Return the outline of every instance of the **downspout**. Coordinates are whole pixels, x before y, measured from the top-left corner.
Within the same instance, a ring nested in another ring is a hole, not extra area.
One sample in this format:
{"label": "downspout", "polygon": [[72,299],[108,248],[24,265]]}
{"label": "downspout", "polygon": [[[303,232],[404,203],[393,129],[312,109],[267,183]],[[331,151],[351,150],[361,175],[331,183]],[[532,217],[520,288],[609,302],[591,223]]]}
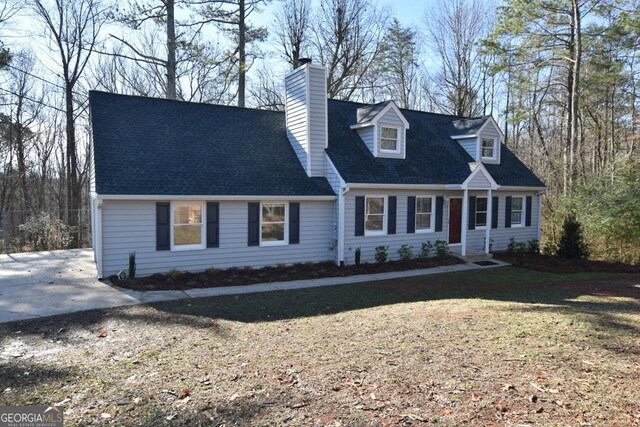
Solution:
{"label": "downspout", "polygon": [[344,263],[344,248],[345,214],[345,196],[349,191],[349,187],[342,184],[338,197],[338,227],[337,250],[338,260],[337,264],[343,267]]}
{"label": "downspout", "polygon": [[97,270],[97,275],[100,280],[103,276],[102,271],[103,267],[102,228],[102,215],[103,201],[99,199],[96,199],[96,205],[95,232],[95,237],[94,246]]}
{"label": "downspout", "polygon": [[538,198],[538,210],[537,231],[537,238],[538,242],[540,242],[541,236],[541,230],[542,210],[542,197],[543,193],[541,192],[537,194]]}

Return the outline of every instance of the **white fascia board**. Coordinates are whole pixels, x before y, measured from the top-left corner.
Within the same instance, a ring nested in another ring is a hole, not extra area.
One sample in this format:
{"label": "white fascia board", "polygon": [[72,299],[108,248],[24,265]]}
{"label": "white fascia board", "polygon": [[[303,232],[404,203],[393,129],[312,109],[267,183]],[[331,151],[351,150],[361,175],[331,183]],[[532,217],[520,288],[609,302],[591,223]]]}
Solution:
{"label": "white fascia board", "polygon": [[474,138],[478,136],[477,132],[476,134],[460,135],[450,136],[451,139],[459,139]]}
{"label": "white fascia board", "polygon": [[395,109],[394,110],[400,119],[403,123],[405,129],[409,129],[410,127],[408,122],[397,106],[392,99],[389,104],[374,117],[371,121],[371,123],[376,124],[379,119],[391,109]]}
{"label": "white fascia board", "polygon": [[494,116],[489,116],[489,117],[481,127],[478,131],[477,134],[481,134],[484,129],[489,123],[493,124],[493,125],[499,134],[501,139],[499,140],[504,141],[504,135],[502,131],[493,117]]}
{"label": "white fascia board", "polygon": [[546,192],[547,188],[548,187],[538,187],[516,186],[500,186],[499,190],[504,191],[511,191],[532,192]]}
{"label": "white fascia board", "polygon": [[201,200],[222,201],[266,201],[270,200],[281,201],[291,200],[296,201],[335,201],[337,196],[302,196],[280,195],[97,195],[98,200],[142,200],[146,201],[167,200],[184,200],[197,201]]}
{"label": "white fascia board", "polygon": [[338,170],[333,163],[330,158],[328,154],[325,151],[325,154],[326,160],[332,169],[336,174],[338,177],[339,178],[341,187],[344,187],[346,184],[345,180],[343,179]]}
{"label": "white fascia board", "polygon": [[388,184],[366,183],[348,183],[348,187],[353,190],[354,189],[378,189],[401,190],[435,190],[458,189],[461,187],[457,184],[453,185],[433,184]]}
{"label": "white fascia board", "polygon": [[365,122],[367,123],[363,123],[352,125],[349,127],[354,130],[374,126],[374,123],[370,122]]}

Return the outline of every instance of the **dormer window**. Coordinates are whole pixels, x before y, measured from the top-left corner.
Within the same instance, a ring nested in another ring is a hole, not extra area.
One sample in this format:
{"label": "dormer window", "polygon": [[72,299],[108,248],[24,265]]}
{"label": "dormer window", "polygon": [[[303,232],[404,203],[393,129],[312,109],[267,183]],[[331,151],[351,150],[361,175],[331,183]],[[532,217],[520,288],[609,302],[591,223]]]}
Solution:
{"label": "dormer window", "polygon": [[495,144],[496,140],[492,138],[482,138],[481,143],[481,155],[482,159],[490,159],[495,160],[496,149]]}
{"label": "dormer window", "polygon": [[380,145],[380,150],[388,152],[399,152],[399,129],[395,127],[381,126]]}

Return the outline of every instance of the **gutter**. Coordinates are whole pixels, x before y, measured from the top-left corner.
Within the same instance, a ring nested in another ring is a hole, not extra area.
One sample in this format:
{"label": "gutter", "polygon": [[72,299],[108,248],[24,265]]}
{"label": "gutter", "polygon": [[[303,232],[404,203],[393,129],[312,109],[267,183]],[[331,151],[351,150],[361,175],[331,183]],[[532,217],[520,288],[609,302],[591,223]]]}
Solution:
{"label": "gutter", "polygon": [[289,200],[302,201],[335,201],[337,197],[333,195],[321,196],[315,196],[267,195],[179,195],[97,195],[97,200],[143,200],[147,201],[166,200],[199,200],[234,201],[263,201],[267,200],[278,201],[285,201]]}

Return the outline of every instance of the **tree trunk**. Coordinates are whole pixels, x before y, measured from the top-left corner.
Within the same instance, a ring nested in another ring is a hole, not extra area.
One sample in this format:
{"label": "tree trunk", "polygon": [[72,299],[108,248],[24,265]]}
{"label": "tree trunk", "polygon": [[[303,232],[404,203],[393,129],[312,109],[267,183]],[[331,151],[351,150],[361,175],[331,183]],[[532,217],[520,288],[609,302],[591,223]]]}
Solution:
{"label": "tree trunk", "polygon": [[[65,85],[65,98],[66,130],[66,175],[67,179],[66,184],[67,195],[68,225],[77,226],[77,213],[80,208],[80,190],[78,182],[77,169],[77,156],[76,141],[74,121],[73,96],[73,86],[71,82],[67,81]],[[72,247],[77,247],[78,243],[76,235],[73,242]]]}
{"label": "tree trunk", "polygon": [[167,18],[167,49],[168,53],[167,60],[167,80],[166,97],[170,99],[176,99],[176,44],[175,27],[174,4],[174,0],[166,0]]}
{"label": "tree trunk", "polygon": [[246,34],[245,15],[246,12],[245,7],[245,0],[239,0],[239,19],[238,23],[239,27],[239,57],[238,102],[239,107],[245,107],[245,95],[246,73],[246,65],[245,38]]}
{"label": "tree trunk", "polygon": [[582,47],[581,42],[581,20],[578,0],[572,0],[571,34],[570,57],[572,61],[572,65],[570,73],[571,79],[569,88],[570,92],[569,101],[569,130],[568,135],[569,157],[568,186],[571,191],[576,177],[577,170],[576,165],[576,153],[578,149],[578,139],[579,123],[578,119],[579,101],[580,74]]}

